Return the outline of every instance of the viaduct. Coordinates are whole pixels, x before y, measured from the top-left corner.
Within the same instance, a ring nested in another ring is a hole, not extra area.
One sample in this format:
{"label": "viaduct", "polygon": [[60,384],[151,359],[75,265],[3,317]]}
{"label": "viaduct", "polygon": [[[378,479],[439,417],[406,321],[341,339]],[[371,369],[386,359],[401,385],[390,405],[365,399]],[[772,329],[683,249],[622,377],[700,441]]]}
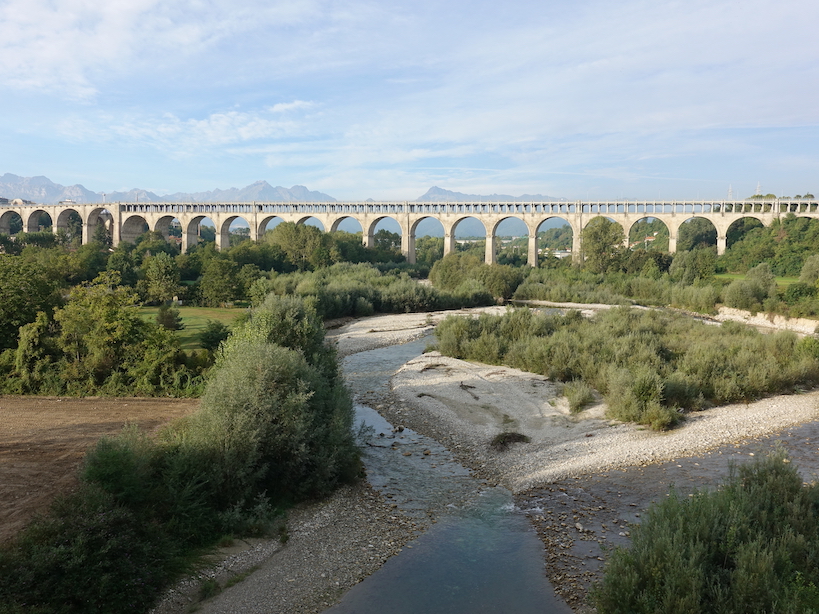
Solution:
{"label": "viaduct", "polygon": [[727,201],[625,201],[420,203],[416,202],[214,203],[133,203],[81,204],[66,202],[54,205],[32,204],[17,200],[0,207],[0,233],[9,233],[13,216],[19,216],[24,231],[37,232],[42,214],[48,213],[53,231],[68,227],[69,219],[74,213],[82,220],[82,242],[89,242],[98,224],[109,224],[114,245],[122,241],[133,241],[146,230],[160,231],[167,239],[172,221],[177,220],[182,229],[182,251],[196,244],[200,223],[208,217],[216,227],[216,248],[229,245],[230,224],[241,218],[249,226],[250,238],[256,240],[263,236],[269,224],[275,219],[302,224],[311,217],[317,219],[327,231],[335,231],[344,219],[351,218],[361,224],[364,246],[372,247],[377,224],[388,217],[397,222],[401,230],[403,253],[410,263],[415,261],[415,232],[420,221],[434,217],[444,228],[444,254],[454,251],[456,226],[468,216],[480,220],[486,229],[486,263],[494,263],[496,255],[496,231],[502,221],[512,218],[522,221],[528,230],[528,264],[537,265],[537,231],[541,224],[550,218],[560,218],[571,226],[574,236],[572,251],[575,258],[580,256],[582,230],[594,217],[606,217],[621,224],[627,238],[632,225],[647,217],[661,220],[669,229],[669,251],[674,253],[681,224],[695,217],[710,220],[717,232],[717,252],[725,252],[727,232],[731,224],[743,218],[755,218],[766,226],[790,213],[811,218],[819,218],[819,198]]}

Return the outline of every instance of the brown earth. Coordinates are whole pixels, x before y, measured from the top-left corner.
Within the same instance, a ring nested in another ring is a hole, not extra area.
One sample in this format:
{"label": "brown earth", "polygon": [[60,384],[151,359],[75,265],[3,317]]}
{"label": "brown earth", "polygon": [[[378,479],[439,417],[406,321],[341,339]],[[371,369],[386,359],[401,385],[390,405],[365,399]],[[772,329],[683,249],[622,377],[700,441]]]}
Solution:
{"label": "brown earth", "polygon": [[6,541],[22,528],[37,512],[45,510],[56,494],[70,490],[77,482],[77,472],[85,452],[102,437],[117,434],[126,423],[135,424],[152,432],[173,419],[189,413],[197,407],[199,401],[194,399],[95,398],[73,398],[0,396],[0,543]]}

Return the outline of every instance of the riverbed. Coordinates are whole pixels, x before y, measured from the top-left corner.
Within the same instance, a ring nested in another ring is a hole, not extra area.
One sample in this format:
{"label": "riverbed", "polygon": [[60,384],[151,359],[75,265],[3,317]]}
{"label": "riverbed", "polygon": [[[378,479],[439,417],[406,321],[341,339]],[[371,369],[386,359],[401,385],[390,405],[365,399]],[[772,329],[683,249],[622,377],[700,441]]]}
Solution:
{"label": "riverbed", "polygon": [[[729,406],[701,412],[670,433],[656,433],[606,420],[601,405],[574,418],[544,378],[504,368],[469,364],[433,354],[419,355],[434,324],[449,313],[379,316],[351,322],[332,332],[341,356],[348,357],[344,369],[360,405],[376,409],[383,422],[364,444],[368,449],[410,461],[411,470],[396,477],[369,464],[370,483],[342,490],[326,502],[299,508],[291,515],[287,545],[254,544],[237,557],[261,568],[202,607],[201,612],[320,612],[338,603],[336,612],[394,611],[376,596],[386,594],[382,588],[363,589],[383,576],[390,594],[398,594],[435,565],[424,557],[435,552],[439,535],[456,534],[450,519],[467,521],[502,512],[492,520],[527,517],[523,531],[535,530],[540,542],[538,558],[520,557],[528,571],[547,577],[576,613],[590,610],[585,601],[588,586],[599,576],[607,546],[628,544],[631,526],[650,503],[665,496],[671,483],[684,492],[717,485],[727,471],[729,459],[740,462],[766,452],[781,439],[808,481],[819,475],[817,392],[774,397],[746,405]],[[534,435],[530,444],[517,444],[505,453],[492,451],[487,443],[512,420],[520,431]],[[439,469],[450,472],[454,490],[413,496]],[[406,360],[397,364],[383,359],[374,349],[416,341]],[[473,513],[476,498],[504,490],[513,494],[485,512]],[[497,553],[441,548],[442,555],[491,561]],[[445,591],[438,602],[470,591],[455,578],[440,578]],[[236,573],[251,566],[245,561],[222,573]],[[364,601],[352,601],[362,591],[369,595]],[[537,420],[524,419],[535,410]],[[347,591],[369,576],[355,591]]]}

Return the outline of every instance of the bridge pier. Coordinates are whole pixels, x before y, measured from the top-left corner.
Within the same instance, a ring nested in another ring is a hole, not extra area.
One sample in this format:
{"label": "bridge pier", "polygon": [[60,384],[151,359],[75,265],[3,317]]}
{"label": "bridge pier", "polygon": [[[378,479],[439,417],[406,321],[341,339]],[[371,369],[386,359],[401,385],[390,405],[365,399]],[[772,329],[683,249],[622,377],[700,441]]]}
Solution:
{"label": "bridge pier", "polygon": [[496,238],[493,233],[487,233],[485,243],[485,264],[496,264]]}
{"label": "bridge pier", "polygon": [[530,234],[528,238],[527,262],[528,266],[533,267],[538,267],[538,259],[539,257],[537,245],[537,231],[535,231],[534,234]]}
{"label": "bridge pier", "polygon": [[718,235],[717,240],[717,255],[721,255],[724,254],[727,246],[727,236],[723,234],[724,235]]}
{"label": "bridge pier", "polygon": [[443,255],[446,256],[451,253],[455,253],[455,237],[454,233],[445,232],[444,241],[444,251]]}
{"label": "bridge pier", "polygon": [[412,264],[416,263],[416,255],[415,236],[409,232],[402,232],[401,239],[401,251],[408,263]]}

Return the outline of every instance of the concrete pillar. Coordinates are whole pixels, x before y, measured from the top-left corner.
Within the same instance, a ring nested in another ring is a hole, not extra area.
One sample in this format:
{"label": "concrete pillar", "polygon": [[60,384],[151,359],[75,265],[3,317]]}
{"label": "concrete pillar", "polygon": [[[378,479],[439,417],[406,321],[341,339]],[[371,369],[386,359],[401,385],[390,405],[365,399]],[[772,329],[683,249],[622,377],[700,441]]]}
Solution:
{"label": "concrete pillar", "polygon": [[401,239],[401,253],[405,256],[407,263],[414,264],[416,261],[416,253],[415,242],[416,240],[414,235],[408,232],[402,232]]}
{"label": "concrete pillar", "polygon": [[373,227],[371,226],[369,230],[364,230],[362,233],[362,243],[365,248],[374,248],[374,236]]}
{"label": "concrete pillar", "polygon": [[444,241],[444,256],[455,252],[455,238],[454,234],[452,234],[445,232]]}
{"label": "concrete pillar", "polygon": [[485,264],[496,264],[496,238],[493,233],[491,236],[487,235],[485,243]]}
{"label": "concrete pillar", "polygon": [[668,250],[670,255],[676,253],[677,247],[677,233],[676,229],[674,230],[669,229],[669,241]]}
{"label": "concrete pillar", "polygon": [[572,258],[573,262],[579,264],[583,262],[582,251],[582,230],[574,230],[573,235],[572,254]]}
{"label": "concrete pillar", "polygon": [[82,225],[82,244],[84,245],[89,244],[93,237],[93,230],[94,230],[88,220],[83,220]]}
{"label": "concrete pillar", "polygon": [[537,235],[537,232],[529,235],[528,240],[528,253],[527,264],[532,267],[537,267],[538,265]]}
{"label": "concrete pillar", "polygon": [[727,246],[727,235],[718,235],[717,240],[717,254],[720,255],[724,254]]}

